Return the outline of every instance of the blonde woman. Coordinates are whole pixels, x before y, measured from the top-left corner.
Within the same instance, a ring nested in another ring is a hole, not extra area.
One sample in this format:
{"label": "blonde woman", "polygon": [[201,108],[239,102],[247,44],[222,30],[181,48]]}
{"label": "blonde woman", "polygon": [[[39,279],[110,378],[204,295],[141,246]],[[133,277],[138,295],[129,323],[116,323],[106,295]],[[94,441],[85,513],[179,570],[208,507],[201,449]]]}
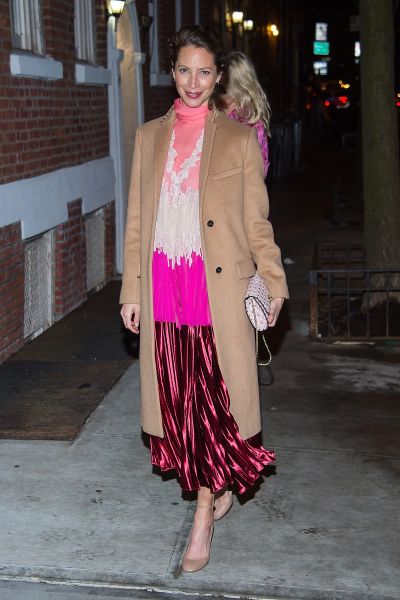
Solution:
{"label": "blonde woman", "polygon": [[271,109],[267,97],[260,84],[254,67],[251,61],[243,52],[233,51],[228,55],[221,83],[226,90],[226,94],[222,95],[222,108],[229,117],[252,127],[256,129],[258,141],[261,147],[264,164],[264,173],[267,177],[269,164],[268,153],[268,137],[270,137],[270,123]]}

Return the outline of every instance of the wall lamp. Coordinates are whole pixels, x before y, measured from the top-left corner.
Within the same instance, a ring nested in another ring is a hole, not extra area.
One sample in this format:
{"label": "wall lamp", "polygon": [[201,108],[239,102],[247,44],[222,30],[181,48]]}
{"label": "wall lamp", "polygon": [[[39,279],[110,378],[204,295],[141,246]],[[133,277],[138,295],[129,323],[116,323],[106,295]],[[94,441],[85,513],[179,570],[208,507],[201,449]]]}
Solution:
{"label": "wall lamp", "polygon": [[125,4],[125,0],[107,0],[106,5],[106,13],[107,17],[113,16],[116,18],[120,17],[123,11]]}
{"label": "wall lamp", "polygon": [[245,31],[252,31],[254,27],[254,24],[253,20],[249,19],[247,19],[243,21],[243,27]]}

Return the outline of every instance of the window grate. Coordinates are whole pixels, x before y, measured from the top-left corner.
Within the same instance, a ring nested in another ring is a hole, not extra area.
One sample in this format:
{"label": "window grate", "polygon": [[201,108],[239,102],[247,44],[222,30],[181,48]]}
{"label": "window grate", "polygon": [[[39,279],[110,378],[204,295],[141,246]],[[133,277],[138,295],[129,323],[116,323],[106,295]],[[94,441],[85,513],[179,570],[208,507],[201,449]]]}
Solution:
{"label": "window grate", "polygon": [[105,253],[104,210],[100,209],[88,215],[85,220],[86,238],[87,266],[87,292],[103,284],[105,279]]}
{"label": "window grate", "polygon": [[26,338],[38,335],[50,326],[52,321],[52,252],[51,235],[50,232],[26,243],[25,248],[25,275],[24,298],[24,338]]}

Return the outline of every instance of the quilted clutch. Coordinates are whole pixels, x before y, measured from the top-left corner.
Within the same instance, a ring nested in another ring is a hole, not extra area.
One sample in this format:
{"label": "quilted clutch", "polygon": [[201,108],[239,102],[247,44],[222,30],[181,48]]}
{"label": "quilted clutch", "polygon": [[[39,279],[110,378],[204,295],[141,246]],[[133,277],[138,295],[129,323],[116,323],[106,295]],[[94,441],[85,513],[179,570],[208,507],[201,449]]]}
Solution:
{"label": "quilted clutch", "polygon": [[257,272],[255,275],[251,277],[248,286],[245,297],[245,308],[249,319],[256,331],[265,331],[268,327],[268,318],[270,310],[271,298],[262,278]]}

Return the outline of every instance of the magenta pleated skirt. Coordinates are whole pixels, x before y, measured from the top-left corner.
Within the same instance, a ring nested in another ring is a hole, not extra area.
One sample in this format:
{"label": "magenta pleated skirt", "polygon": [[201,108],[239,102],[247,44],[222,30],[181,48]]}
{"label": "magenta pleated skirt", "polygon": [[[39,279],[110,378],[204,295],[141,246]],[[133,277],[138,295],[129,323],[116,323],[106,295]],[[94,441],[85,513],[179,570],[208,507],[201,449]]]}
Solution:
{"label": "magenta pleated skirt", "polygon": [[275,453],[263,448],[256,437],[246,440],[241,437],[236,423],[230,412],[229,396],[218,363],[212,326],[193,326],[183,325],[179,328],[173,323],[155,321],[156,365],[164,432],[164,438],[151,436],[151,462],[163,471],[175,470],[183,490],[194,491],[203,486],[208,487],[214,494],[229,485],[239,493],[243,493],[256,482],[265,466],[275,461]]}

